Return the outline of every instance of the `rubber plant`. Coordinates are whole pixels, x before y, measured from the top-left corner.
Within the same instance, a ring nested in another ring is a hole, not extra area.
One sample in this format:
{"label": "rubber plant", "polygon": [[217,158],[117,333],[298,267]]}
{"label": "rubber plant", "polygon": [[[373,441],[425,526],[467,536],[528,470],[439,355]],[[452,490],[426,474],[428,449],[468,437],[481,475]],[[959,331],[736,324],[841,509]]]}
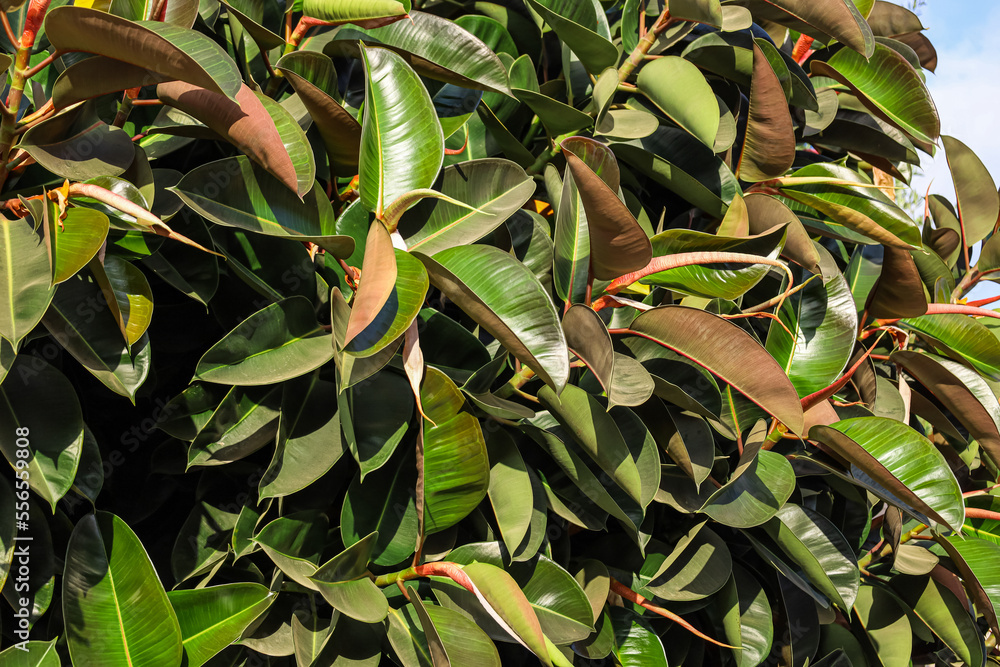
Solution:
{"label": "rubber plant", "polygon": [[[938,59],[917,15],[882,0],[542,0],[473,2],[398,0],[3,0],[5,91],[0,109],[0,448],[10,467],[0,481],[1,667],[444,665],[897,665],[996,661],[1000,588],[1000,315],[974,289],[1000,272],[997,184],[965,144],[945,135],[924,81]],[[958,201],[929,194],[917,210],[897,204],[923,154],[946,153]]]}

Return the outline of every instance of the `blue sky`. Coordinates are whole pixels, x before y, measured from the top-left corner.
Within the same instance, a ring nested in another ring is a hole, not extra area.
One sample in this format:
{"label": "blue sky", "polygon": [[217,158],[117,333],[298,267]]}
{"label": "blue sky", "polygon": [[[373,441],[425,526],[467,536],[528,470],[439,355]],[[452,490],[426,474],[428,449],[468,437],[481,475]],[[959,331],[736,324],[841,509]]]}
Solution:
{"label": "blue sky", "polygon": [[[1000,3],[995,0],[928,0],[920,12],[921,21],[927,29],[925,33],[938,51],[939,63],[936,73],[927,73],[927,83],[940,114],[943,133],[957,138],[967,145],[979,156],[996,180],[1000,177],[1000,131],[996,120],[1000,106],[1000,53],[996,46],[995,36],[1000,32]],[[939,149],[937,157],[932,159],[921,153],[923,174],[914,178],[913,185],[922,195],[931,182],[931,194],[942,194],[954,203],[954,192],[943,149]],[[983,298],[1000,292],[1000,286],[987,284],[973,291],[972,298]]]}

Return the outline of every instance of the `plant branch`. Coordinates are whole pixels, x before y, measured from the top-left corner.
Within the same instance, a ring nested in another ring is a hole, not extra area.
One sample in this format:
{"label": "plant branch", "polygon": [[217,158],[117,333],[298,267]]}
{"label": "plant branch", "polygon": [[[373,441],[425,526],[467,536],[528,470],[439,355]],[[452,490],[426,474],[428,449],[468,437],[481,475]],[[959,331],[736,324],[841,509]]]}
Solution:
{"label": "plant branch", "polygon": [[4,30],[8,39],[15,50],[19,48],[20,43],[11,26],[6,12],[0,12],[0,18],[2,22]]}
{"label": "plant branch", "polygon": [[679,616],[661,607],[652,604],[645,598],[611,577],[610,582],[610,590],[624,599],[640,606],[645,609],[670,620],[702,639],[720,647],[735,649],[741,648],[726,644],[706,635]]}
{"label": "plant branch", "polygon": [[637,67],[642,63],[644,58],[655,43],[657,38],[672,22],[668,4],[661,14],[651,27],[641,39],[630,55],[618,70],[618,77],[620,82],[625,82]]}
{"label": "plant branch", "polygon": [[58,58],[65,54],[60,51],[55,51],[47,56],[47,57],[35,65],[24,71],[23,75],[25,79],[29,79],[43,70]]}

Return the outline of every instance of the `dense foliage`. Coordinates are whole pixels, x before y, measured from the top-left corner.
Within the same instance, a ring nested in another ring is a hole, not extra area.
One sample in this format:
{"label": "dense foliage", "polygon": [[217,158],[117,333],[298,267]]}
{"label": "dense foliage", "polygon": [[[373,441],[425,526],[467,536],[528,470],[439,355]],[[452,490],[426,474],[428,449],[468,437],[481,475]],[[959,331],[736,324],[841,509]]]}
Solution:
{"label": "dense foliage", "polygon": [[[985,665],[1000,627],[1000,314],[964,297],[1000,269],[1000,195],[979,159],[957,139],[939,136],[939,117],[923,81],[937,58],[914,13],[880,0],[433,0],[303,0],[287,7],[273,0],[2,0],[8,86],[0,112],[0,448],[11,470],[0,479],[0,576],[4,605],[0,667],[330,666],[665,665]],[[895,202],[920,158],[943,146],[957,187],[957,202],[931,195],[917,221]]]}

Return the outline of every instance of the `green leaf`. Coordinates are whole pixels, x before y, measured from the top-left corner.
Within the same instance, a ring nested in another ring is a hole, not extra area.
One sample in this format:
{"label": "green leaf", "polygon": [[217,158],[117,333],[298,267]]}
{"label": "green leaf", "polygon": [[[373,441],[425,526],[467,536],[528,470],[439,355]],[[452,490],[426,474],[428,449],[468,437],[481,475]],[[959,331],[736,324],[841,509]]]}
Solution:
{"label": "green leaf", "polygon": [[842,49],[825,62],[814,60],[809,63],[812,73],[832,78],[846,85],[857,94],[858,100],[875,115],[922,142],[935,143],[940,133],[940,119],[929,92],[917,71],[897,52],[882,44],[876,44],[873,52],[868,59],[849,49]]}
{"label": "green leaf", "polygon": [[163,75],[193,84],[231,98],[235,97],[241,86],[241,77],[237,66],[211,38],[192,30],[156,21],[129,21],[107,13],[82,7],[64,6],[54,8],[45,15],[45,32],[54,47],[61,51],[80,51],[94,53],[148,69]]}
{"label": "green leaf", "polygon": [[418,504],[423,507],[423,526],[425,535],[429,535],[451,527],[471,512],[486,495],[490,483],[488,454],[479,421],[469,413],[460,411],[464,403],[464,397],[456,385],[442,372],[432,367],[427,367],[420,391],[422,407],[426,416],[423,426],[421,457],[418,461],[419,473],[418,486],[422,491],[422,497],[418,495]]}
{"label": "green leaf", "polygon": [[821,441],[857,468],[856,478],[860,472],[874,480],[893,496],[886,500],[911,513],[915,510],[954,530],[959,529],[964,521],[964,508],[958,483],[943,456],[932,443],[907,425],[892,419],[880,417],[861,417],[839,421],[829,426],[813,426],[808,437]]}
{"label": "green leaf", "polygon": [[128,346],[134,345],[146,331],[151,323],[153,307],[153,295],[144,273],[132,263],[112,254],[106,254],[102,263],[90,262],[90,268]]}
{"label": "green leaf", "polygon": [[48,642],[38,641],[28,641],[20,645],[13,645],[0,653],[0,666],[5,667],[61,667],[61,662],[55,647],[57,639]]}
{"label": "green leaf", "polygon": [[376,565],[391,566],[399,564],[414,552],[418,531],[418,518],[414,499],[415,487],[415,466],[412,454],[408,452],[400,462],[385,466],[367,476],[362,483],[360,476],[355,476],[348,487],[340,515],[341,535],[345,545],[353,545],[369,533],[378,532],[378,537],[372,561]]}
{"label": "green leaf", "polygon": [[[418,74],[466,88],[495,92],[510,96],[505,67],[492,48],[463,26],[461,21],[451,21],[430,13],[413,11],[407,20],[402,20],[383,27],[361,31],[350,30],[344,35],[338,35],[339,40],[330,44],[324,51],[345,53],[357,51],[353,37],[358,36],[367,44],[386,47],[398,53]],[[468,20],[474,16],[460,17]]]}
{"label": "green leaf", "polygon": [[464,567],[463,571],[472,583],[476,597],[493,619],[499,623],[515,640],[536,655],[543,665],[551,667],[540,624],[532,606],[510,574],[498,567],[485,563],[474,562]]}
{"label": "green leaf", "polygon": [[32,127],[23,136],[19,145],[40,164],[55,175],[76,180],[84,180],[104,176],[117,176],[124,173],[133,160],[135,150],[129,135],[119,128],[111,126],[91,116],[74,111],[68,111]]}
{"label": "green leaf", "polygon": [[964,663],[973,667],[981,667],[986,664],[985,646],[981,634],[963,600],[959,600],[953,591],[931,577],[898,576],[889,581],[892,588],[913,611]]}
{"label": "green leaf", "polygon": [[57,284],[67,280],[90,262],[105,242],[109,228],[109,222],[107,216],[96,210],[81,208],[71,208],[66,211],[66,217],[62,220],[55,219],[58,214],[55,207],[47,202],[49,220],[45,231],[51,245],[53,272],[52,283]]}
{"label": "green leaf", "polygon": [[197,379],[226,384],[249,385],[271,384],[303,375],[321,366],[333,357],[332,335],[323,333],[323,329],[317,324],[312,304],[304,297],[292,297],[266,307],[249,317],[208,350],[199,361],[194,374]]}
{"label": "green leaf", "polygon": [[757,452],[756,457],[752,455],[752,448],[747,447],[731,480],[712,494],[700,510],[722,524],[738,528],[746,528],[759,525],[771,519],[787,501],[795,487],[795,475],[790,463],[781,455],[765,450]]}
{"label": "green leaf", "polygon": [[857,173],[845,167],[832,164],[814,164],[795,171],[789,178],[818,177],[856,182],[859,186],[838,184],[834,185],[795,184],[782,186],[780,190],[783,195],[813,208],[849,229],[860,233],[879,243],[904,249],[921,247],[920,231],[911,218],[883,193],[859,177]]}
{"label": "green leaf", "polygon": [[[537,373],[541,379],[558,391],[566,385],[569,371],[568,353],[563,332],[551,300],[530,270],[507,253],[490,246],[461,246],[440,251],[432,258],[415,253],[427,268],[431,283],[482,326],[519,360]],[[508,294],[518,294],[517,302],[509,300]]]}
{"label": "green leaf", "polygon": [[707,520],[697,524],[678,540],[671,551],[659,550],[656,540],[651,542],[638,579],[644,583],[644,587],[661,599],[681,602],[703,599],[717,592],[729,581],[732,571],[732,556],[724,540],[706,526]]}
{"label": "green leaf", "polygon": [[726,643],[742,648],[732,650],[737,667],[750,667],[763,661],[769,654],[772,646],[774,629],[771,620],[771,606],[763,589],[754,576],[741,566],[734,563],[732,577],[716,600],[716,612],[722,616],[722,624],[725,633]]}
{"label": "green leaf", "polygon": [[612,650],[617,661],[624,667],[667,667],[668,663],[662,642],[648,622],[630,609],[619,607],[610,607],[609,619],[614,638]]}
{"label": "green leaf", "polygon": [[[532,606],[544,635],[555,643],[561,645],[586,638],[593,630],[592,621],[593,611],[585,593],[578,582],[565,570],[552,560],[541,554],[525,562],[509,565],[507,569]],[[499,568],[504,566],[507,555],[498,542],[465,544],[447,555],[449,561],[464,564],[474,562],[490,564]]]}
{"label": "green leaf", "polygon": [[586,69],[596,76],[606,68],[616,65],[619,55],[618,48],[611,42],[606,19],[601,12],[600,6],[590,2],[577,2],[573,0],[527,0],[527,4],[544,19],[579,59]]}
{"label": "green leaf", "polygon": [[[673,268],[651,274],[640,279],[641,284],[656,285],[688,294],[709,298],[737,299],[761,281],[771,269],[770,265],[720,262],[705,263]],[[654,258],[683,253],[702,253],[725,252],[755,255],[775,260],[781,251],[786,232],[782,226],[755,236],[733,237],[681,228],[668,229],[651,238]]]}
{"label": "green leaf", "polygon": [[[802,411],[796,391],[779,365],[755,340],[740,328],[708,312],[681,306],[666,306],[653,309],[638,316],[625,332],[643,337],[678,353],[717,375],[759,406],[782,422],[793,432],[802,432]],[[696,339],[690,336],[689,331],[700,331],[704,334]]]}
{"label": "green leaf", "polygon": [[338,396],[341,413],[341,425],[347,445],[359,466],[362,482],[366,476],[386,463],[406,434],[413,411],[414,399],[406,381],[401,375],[390,371],[377,373],[365,382],[357,384]]}
{"label": "green leaf", "polygon": [[640,70],[637,81],[640,91],[644,94],[673,121],[710,148],[714,146],[719,127],[719,110],[717,98],[700,70],[686,59],[676,56],[667,56],[650,62]]}
{"label": "green leaf", "polygon": [[[772,321],[765,347],[772,356],[782,364],[800,397],[810,395],[832,384],[845,368],[853,352],[858,328],[858,321],[854,300],[847,282],[839,271],[833,258],[822,246],[816,245],[820,257],[823,276],[832,276],[824,285],[822,278],[814,279],[803,289],[785,300],[779,313],[783,327]],[[806,279],[801,270],[796,277],[800,281]]]}
{"label": "green leaf", "polygon": [[854,604],[858,592],[859,578],[856,559],[852,548],[834,524],[824,516],[808,508],[793,504],[785,504],[774,518],[764,527],[786,555],[799,565],[813,585],[844,611],[849,611]]}
{"label": "green leaf", "polygon": [[575,440],[612,480],[637,502],[641,502],[642,492],[641,478],[636,463],[617,426],[604,407],[594,398],[578,387],[569,384],[558,397],[550,387],[543,387],[538,393],[538,398]]}
{"label": "green leaf", "polygon": [[996,343],[997,339],[987,327],[974,318],[959,314],[933,314],[910,319],[901,320],[900,324],[926,338],[935,347],[942,346],[945,353],[958,355],[961,360],[971,365],[982,374],[995,381],[1000,381],[1000,350]]}
{"label": "green leaf", "polygon": [[716,218],[723,218],[731,200],[739,193],[738,182],[730,170],[710,149],[683,130],[662,126],[656,132],[637,140],[611,144],[616,156],[676,194]]}
{"label": "green leaf", "polygon": [[695,21],[721,29],[723,25],[723,8],[718,0],[675,0],[674,5],[670,8],[671,16],[681,19]]}
{"label": "green leaf", "polygon": [[[69,380],[40,357],[20,355],[15,360],[0,389],[0,426],[6,434],[15,434],[17,429],[29,429],[27,470],[29,486],[55,510],[56,502],[69,491],[75,478],[83,448],[84,425],[80,403],[75,390]],[[0,450],[11,466],[16,466],[19,459],[16,438],[7,436],[0,440]]]}
{"label": "green leaf", "polygon": [[262,585],[251,583],[234,583],[191,590],[174,590],[166,594],[179,623],[186,660],[184,664],[190,667],[200,667],[227,646],[238,639],[249,625],[273,603],[275,594]]}
{"label": "green leaf", "polygon": [[568,173],[561,183],[561,191],[555,218],[554,233],[553,278],[556,294],[567,303],[581,303],[585,301],[591,263],[590,227],[587,223],[587,215],[576,179]]}
{"label": "green leaf", "polygon": [[859,623],[865,630],[879,660],[886,667],[905,667],[910,664],[909,654],[912,646],[912,637],[910,623],[903,607],[893,595],[881,586],[864,585],[859,589],[854,608]]}
{"label": "green leaf", "polygon": [[111,390],[134,401],[136,393],[148,374],[151,361],[151,352],[147,340],[140,339],[133,348],[129,349],[108,309],[101,307],[103,295],[96,281],[82,274],[77,274],[59,286],[42,322],[51,335],[93,375]]}
{"label": "green leaf", "polygon": [[293,581],[311,590],[318,590],[317,585],[310,579],[317,571],[328,523],[325,516],[314,510],[307,510],[294,513],[275,519],[262,528],[253,539],[264,551],[279,569]]}
{"label": "green leaf", "polygon": [[386,618],[388,608],[386,597],[367,575],[367,566],[378,534],[372,533],[323,564],[310,579],[330,605],[345,615],[365,623],[377,623]]}
{"label": "green leaf", "polygon": [[533,194],[536,186],[533,180],[515,163],[495,158],[488,158],[451,165],[445,168],[439,190],[444,194],[477,210],[471,210],[442,200],[426,200],[404,214],[399,228],[409,250],[432,256],[441,250],[474,242],[494,230],[518,210]]}
{"label": "green leaf", "polygon": [[365,65],[366,87],[359,166],[359,188],[362,204],[380,218],[386,208],[402,195],[410,191],[430,187],[436,179],[444,158],[444,138],[433,104],[422,82],[401,56],[385,48],[361,46]]}
{"label": "green leaf", "polygon": [[203,164],[185,175],[170,191],[174,192],[193,210],[215,223],[266,235],[314,242],[337,257],[346,258],[353,252],[354,244],[350,237],[336,234],[335,221],[332,207],[320,188],[312,188],[301,200],[275,178],[243,156],[237,156]]}
{"label": "green leaf", "polygon": [[955,187],[959,212],[965,236],[964,242],[970,246],[991,234],[1000,215],[1000,199],[994,181],[982,162],[969,147],[954,137],[941,136]]}
{"label": "green leaf", "polygon": [[288,381],[283,385],[280,418],[274,456],[260,483],[259,490],[260,498],[283,497],[304,489],[324,475],[343,455],[345,448],[341,438],[341,421],[339,413],[330,409],[337,397],[336,384],[320,379],[318,371],[307,376]]}
{"label": "green leaf", "polygon": [[199,466],[222,465],[245,457],[259,449],[273,438],[277,429],[279,394],[276,386],[246,388],[234,387],[229,390],[213,411],[211,416],[190,445],[188,453],[188,467]]}
{"label": "green leaf", "polygon": [[303,0],[301,9],[304,14],[317,19],[338,23],[364,23],[369,22],[375,25],[400,19],[406,15],[408,6],[396,0]]}
{"label": "green leaf", "polygon": [[955,535],[946,537],[937,537],[938,542],[942,545],[961,574],[968,591],[978,610],[984,617],[995,634],[998,629],[998,615],[1000,615],[1000,545],[979,538]]}
{"label": "green leaf", "polygon": [[10,343],[16,351],[24,337],[40,322],[55,292],[51,282],[52,271],[50,264],[47,247],[40,235],[34,231],[28,220],[20,219],[8,220],[0,215],[0,290],[7,305],[0,309],[0,335]]}
{"label": "green leaf", "polygon": [[181,665],[183,653],[181,632],[177,618],[150,560],[138,538],[122,520],[113,514],[100,512],[81,519],[71,535],[67,549],[62,595],[67,641],[73,664],[83,667],[152,664],[174,667]]}
{"label": "green leaf", "polygon": [[939,357],[910,350],[898,350],[891,355],[892,360],[926,388],[956,419],[962,423],[984,451],[995,463],[1000,462],[1000,406],[986,381],[976,372],[957,362]]}
{"label": "green leaf", "polygon": [[514,553],[528,534],[533,516],[533,508],[523,500],[533,494],[531,476],[521,454],[510,435],[505,430],[499,429],[490,432],[486,442],[490,463],[488,495],[495,514],[500,532],[508,552]]}

